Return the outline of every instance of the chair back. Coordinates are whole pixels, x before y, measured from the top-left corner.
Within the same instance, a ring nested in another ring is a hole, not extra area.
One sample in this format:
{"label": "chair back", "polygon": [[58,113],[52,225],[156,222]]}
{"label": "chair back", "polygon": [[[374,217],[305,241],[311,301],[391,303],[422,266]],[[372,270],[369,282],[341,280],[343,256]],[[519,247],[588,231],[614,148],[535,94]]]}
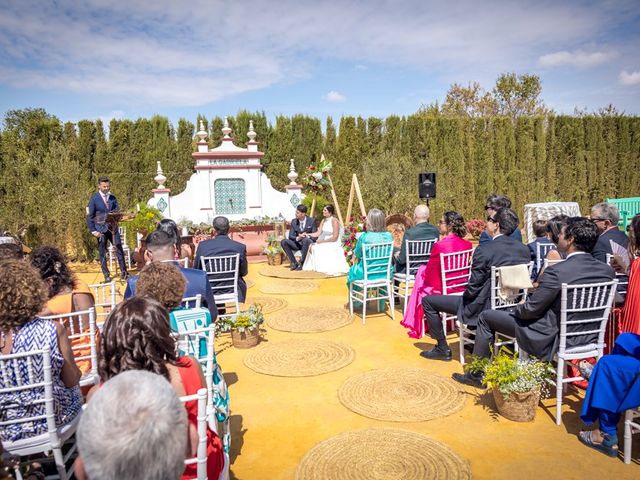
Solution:
{"label": "chair back", "polygon": [[117,303],[117,294],[116,281],[112,280],[111,282],[94,284],[88,285],[93,294],[96,310],[96,323],[100,325],[104,323]]}
{"label": "chair back", "polygon": [[414,277],[419,267],[428,262],[432,248],[437,239],[430,239],[428,240],[405,240],[406,250],[406,274]]}
{"label": "chair back", "polygon": [[471,262],[474,249],[470,249],[462,251],[449,253],[442,253],[440,256],[440,267],[442,287],[442,294],[445,295],[457,292],[463,291],[466,287],[468,283],[471,271]]}
{"label": "chair back", "polygon": [[560,331],[559,336],[559,354],[575,352],[594,351],[594,356],[602,356],[605,345],[604,341],[606,328],[611,308],[613,304],[617,280],[592,284],[580,284],[576,285],[562,284],[561,299]]}
{"label": "chair back", "polygon": [[98,371],[97,344],[96,340],[97,336],[97,332],[95,308],[92,307],[88,310],[73,312],[69,314],[63,314],[46,316],[42,316],[41,318],[50,320],[61,323],[67,330],[72,350],[76,363],[89,362],[90,366],[89,370],[84,374],[80,381],[81,386],[97,384],[99,380]]}
{"label": "chair back", "polygon": [[196,456],[185,460],[185,466],[195,464],[197,464],[197,480],[207,480],[207,412],[207,390],[201,387],[196,394],[180,397],[180,399],[185,405],[189,402],[197,401],[197,429],[198,439]]}
{"label": "chair back", "polygon": [[[0,403],[2,407],[3,413],[0,417],[0,430],[4,431],[19,427],[20,424],[30,424],[34,422],[45,422],[52,442],[57,440],[57,427],[55,419],[50,350],[49,346],[45,346],[43,349],[5,355],[0,355]],[[9,400],[17,397],[21,400],[17,402]]]}
{"label": "chair back", "polygon": [[[626,295],[629,282],[629,278],[627,274],[621,273],[616,272],[616,278],[618,279],[618,283],[617,292],[621,295],[625,296]],[[606,253],[606,261],[610,266],[613,255]]]}
{"label": "chair back", "polygon": [[127,240],[126,242],[127,234],[127,228],[122,226],[119,226],[119,231],[121,239],[121,242],[123,246],[127,245]]}
{"label": "chair back", "polygon": [[540,272],[541,268],[545,263],[546,256],[549,251],[558,249],[556,245],[552,243],[546,243],[536,242],[536,258],[535,262],[536,272]]}
{"label": "chair back", "polygon": [[189,297],[185,297],[182,299],[181,306],[188,309],[193,308],[201,308],[202,304],[202,295],[200,294],[195,295],[197,296]]}
{"label": "chair back", "polygon": [[[495,310],[508,308],[514,306],[527,299],[528,289],[524,288],[512,292],[506,297],[503,292],[501,296],[501,289],[503,289],[500,279],[500,267],[493,266],[491,267],[490,290],[490,309]],[[530,277],[534,261],[525,264],[520,264],[516,265],[526,268]]]}
{"label": "chair back", "polygon": [[234,254],[232,255],[205,257],[201,257],[201,263],[202,269],[207,273],[211,290],[217,305],[225,305],[227,301],[237,300],[238,296],[238,283],[240,260],[240,254]]}
{"label": "chair back", "polygon": [[[383,243],[363,244],[363,251],[364,279],[365,282],[371,281],[372,277],[376,276],[379,277],[390,278],[391,270],[391,265],[393,249],[393,242],[387,242]],[[373,278],[374,282],[376,278]]]}

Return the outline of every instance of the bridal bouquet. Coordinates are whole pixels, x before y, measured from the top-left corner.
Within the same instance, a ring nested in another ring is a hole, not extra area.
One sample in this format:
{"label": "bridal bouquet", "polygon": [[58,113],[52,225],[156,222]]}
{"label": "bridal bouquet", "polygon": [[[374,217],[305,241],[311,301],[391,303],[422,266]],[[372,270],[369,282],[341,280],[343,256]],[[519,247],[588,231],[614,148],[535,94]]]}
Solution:
{"label": "bridal bouquet", "polygon": [[360,233],[366,231],[366,216],[361,216],[358,218],[351,217],[345,226],[342,240],[345,257],[349,265],[353,265],[355,256],[354,257],[354,252],[359,232]]}
{"label": "bridal bouquet", "polygon": [[305,180],[305,188],[310,191],[315,192],[320,192],[329,189],[331,185],[329,180],[328,175],[332,167],[332,163],[326,160],[323,157],[317,165],[311,163],[307,169]]}

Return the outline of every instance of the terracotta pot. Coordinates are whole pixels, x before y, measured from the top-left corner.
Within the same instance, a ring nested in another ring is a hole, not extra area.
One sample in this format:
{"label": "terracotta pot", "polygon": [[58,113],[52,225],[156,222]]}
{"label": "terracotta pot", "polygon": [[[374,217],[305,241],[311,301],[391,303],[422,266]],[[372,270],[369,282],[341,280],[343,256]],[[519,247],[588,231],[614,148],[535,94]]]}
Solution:
{"label": "terracotta pot", "polygon": [[520,422],[529,422],[535,419],[537,407],[540,399],[540,389],[524,393],[511,393],[507,399],[497,388],[492,390],[497,409],[501,415],[510,420]]}
{"label": "terracotta pot", "polygon": [[232,342],[233,346],[237,348],[243,349],[255,347],[259,342],[260,338],[259,334],[259,330],[257,328],[253,330],[245,330],[244,332],[240,332],[236,330],[231,330],[231,334]]}

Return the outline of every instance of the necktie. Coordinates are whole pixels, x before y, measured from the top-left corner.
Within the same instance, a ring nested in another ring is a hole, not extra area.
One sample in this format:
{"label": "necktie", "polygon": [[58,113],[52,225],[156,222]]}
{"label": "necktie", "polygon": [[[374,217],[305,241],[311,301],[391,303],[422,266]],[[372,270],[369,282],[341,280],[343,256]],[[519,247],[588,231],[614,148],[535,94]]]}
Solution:
{"label": "necktie", "polygon": [[108,196],[103,196],[103,200],[108,210],[109,207]]}

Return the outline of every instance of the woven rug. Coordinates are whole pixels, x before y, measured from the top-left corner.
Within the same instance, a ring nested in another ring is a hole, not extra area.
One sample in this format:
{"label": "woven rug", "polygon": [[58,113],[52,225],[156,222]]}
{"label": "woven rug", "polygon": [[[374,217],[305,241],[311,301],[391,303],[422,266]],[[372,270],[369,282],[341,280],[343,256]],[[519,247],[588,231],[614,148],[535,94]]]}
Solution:
{"label": "woven rug", "polygon": [[318,287],[317,283],[307,280],[276,280],[260,287],[259,289],[262,293],[271,294],[286,295],[308,293],[317,289]]}
{"label": "woven rug", "polygon": [[423,421],[446,416],[462,409],[465,401],[465,391],[454,381],[418,368],[393,369],[375,370],[355,375],[347,379],[338,390],[338,398],[344,406],[361,415],[383,421],[412,422]]}
{"label": "woven rug", "polygon": [[448,446],[418,433],[403,430],[383,428],[374,428],[345,432],[321,442],[311,449],[302,459],[296,470],[295,479],[300,480],[317,480],[334,479],[365,480],[392,479],[413,480],[436,479],[459,480],[472,478],[469,464]]}
{"label": "woven rug", "polygon": [[314,376],[338,370],[353,362],[355,355],[354,350],[346,344],[325,340],[301,339],[295,339],[279,342],[269,342],[254,349],[244,357],[244,362],[247,367],[259,373],[275,376],[294,377]]}
{"label": "woven rug", "polygon": [[331,308],[321,307],[314,310],[307,307],[295,307],[271,316],[266,321],[267,325],[275,330],[298,333],[313,333],[334,330],[350,324],[353,320],[348,311],[343,308]]}
{"label": "woven rug", "polygon": [[252,287],[255,286],[255,282],[251,280],[246,280],[245,282],[247,286],[247,289]]}
{"label": "woven rug", "polygon": [[291,271],[289,265],[283,265],[277,266],[265,265],[258,271],[262,276],[273,277],[287,279],[318,279],[329,278],[331,277],[323,273],[311,271],[305,271],[299,270]]}
{"label": "woven rug", "polygon": [[257,297],[251,296],[246,299],[245,303],[240,304],[240,310],[247,310],[251,304],[259,304],[262,308],[262,313],[267,314],[272,313],[287,307],[288,303],[286,300],[276,297]]}

